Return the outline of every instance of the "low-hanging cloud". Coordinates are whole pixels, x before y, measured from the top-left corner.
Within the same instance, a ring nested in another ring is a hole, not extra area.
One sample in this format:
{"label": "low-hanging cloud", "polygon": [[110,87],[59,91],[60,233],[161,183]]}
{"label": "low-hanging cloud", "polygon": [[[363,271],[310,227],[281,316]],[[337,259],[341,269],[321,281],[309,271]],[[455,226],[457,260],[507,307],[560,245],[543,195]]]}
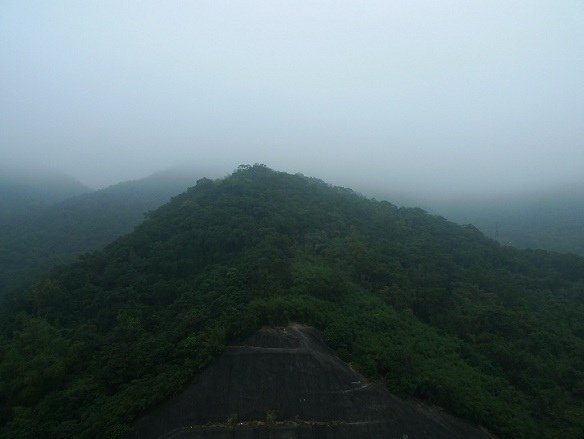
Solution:
{"label": "low-hanging cloud", "polygon": [[279,169],[304,172],[340,184],[434,193],[487,193],[578,182],[584,162],[584,6],[578,1],[422,1],[400,2],[370,1],[230,1],[166,2],[154,1],[40,2],[4,1],[0,18],[0,156],[3,163],[42,165],[60,169],[91,185],[101,186],[188,162],[231,169],[240,163],[262,162]]}

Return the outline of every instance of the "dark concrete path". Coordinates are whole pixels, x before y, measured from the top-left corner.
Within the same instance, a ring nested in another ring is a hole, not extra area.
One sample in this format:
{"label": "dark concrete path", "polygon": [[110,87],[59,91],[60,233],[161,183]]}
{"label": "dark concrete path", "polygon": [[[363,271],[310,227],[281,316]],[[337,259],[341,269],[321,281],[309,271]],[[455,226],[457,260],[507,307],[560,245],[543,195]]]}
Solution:
{"label": "dark concrete path", "polygon": [[239,346],[231,346],[180,394],[147,414],[137,422],[130,437],[144,439],[178,438],[235,439],[355,439],[361,438],[432,439],[489,439],[494,437],[483,430],[447,414],[442,410],[397,398],[381,386],[369,383],[340,359],[324,344],[320,335],[315,329],[300,325],[292,325],[285,328],[263,328]]}

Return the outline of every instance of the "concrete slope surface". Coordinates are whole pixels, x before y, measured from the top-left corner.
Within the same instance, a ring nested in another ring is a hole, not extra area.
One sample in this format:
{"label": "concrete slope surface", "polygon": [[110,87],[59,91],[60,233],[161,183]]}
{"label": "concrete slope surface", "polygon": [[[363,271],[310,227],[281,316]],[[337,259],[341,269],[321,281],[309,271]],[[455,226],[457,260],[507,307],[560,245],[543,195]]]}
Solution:
{"label": "concrete slope surface", "polygon": [[286,439],[378,438],[417,439],[486,439],[495,437],[484,430],[447,414],[442,410],[395,397],[380,385],[372,384],[342,361],[325,345],[319,332],[313,328],[296,324],[283,328],[263,328],[238,346],[231,346],[181,393],[138,420],[130,434],[130,438],[159,439],[179,438]]}

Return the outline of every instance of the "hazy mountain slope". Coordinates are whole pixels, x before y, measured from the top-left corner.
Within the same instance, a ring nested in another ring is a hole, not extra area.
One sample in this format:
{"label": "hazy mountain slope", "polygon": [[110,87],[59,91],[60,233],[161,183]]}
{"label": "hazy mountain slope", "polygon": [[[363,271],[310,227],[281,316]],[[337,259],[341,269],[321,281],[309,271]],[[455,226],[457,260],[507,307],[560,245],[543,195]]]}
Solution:
{"label": "hazy mountain slope", "polygon": [[421,398],[439,405],[506,438],[581,438],[584,425],[583,381],[584,359],[584,258],[504,248],[471,227],[462,227],[415,209],[399,209],[388,203],[368,200],[347,189],[331,187],[317,180],[256,167],[244,168],[224,180],[204,180],[153,213],[133,233],[67,267],[62,267],[3,312],[0,354],[0,437],[124,437],[131,423],[145,411],[176,393],[219,354],[228,341],[242,339],[264,325],[295,321],[317,326],[340,357],[370,378],[382,380],[393,393]]}
{"label": "hazy mountain slope", "polygon": [[543,249],[565,253],[569,252],[584,255],[584,186],[575,186],[545,191],[520,193],[491,198],[483,197],[452,199],[434,199],[411,195],[380,195],[380,191],[374,191],[379,198],[391,200],[399,199],[402,205],[419,205],[432,212],[460,224],[473,224],[488,236],[496,239],[503,244],[521,248]]}
{"label": "hazy mountain slope", "polygon": [[520,196],[507,197],[497,200],[481,203],[467,203],[456,206],[436,206],[436,211],[439,207],[445,216],[457,222],[471,222],[489,235],[506,244],[522,248],[538,248],[561,252],[570,252],[584,255],[584,187],[575,187],[541,193],[531,193]]}
{"label": "hazy mountain slope", "polygon": [[69,176],[45,170],[25,170],[0,167],[0,223],[7,220],[13,219],[46,207],[70,197],[91,191],[87,187]]}
{"label": "hazy mountain slope", "polygon": [[144,219],[144,213],[158,207],[197,182],[197,172],[184,170],[159,173],[143,179],[122,183],[97,191],[71,198],[27,216],[0,225],[0,295],[10,292],[25,285],[37,276],[57,264],[72,261],[74,257],[82,253],[102,247],[117,237],[129,232]]}

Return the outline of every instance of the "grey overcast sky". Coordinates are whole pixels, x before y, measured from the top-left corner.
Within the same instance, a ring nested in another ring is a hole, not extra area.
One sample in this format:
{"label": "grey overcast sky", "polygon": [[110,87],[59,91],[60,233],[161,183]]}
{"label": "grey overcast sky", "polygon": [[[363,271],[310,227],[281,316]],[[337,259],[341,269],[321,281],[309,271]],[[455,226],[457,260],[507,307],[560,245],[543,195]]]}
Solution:
{"label": "grey overcast sky", "polygon": [[0,161],[5,164],[46,166],[69,173],[91,186],[100,186],[145,175],[164,168],[187,163],[235,168],[236,164],[262,162],[274,168],[317,176],[332,182],[427,191],[431,193],[488,193],[579,182],[584,178],[584,3],[580,0],[540,0],[282,1],[161,1],[58,1],[3,0],[0,5]]}

